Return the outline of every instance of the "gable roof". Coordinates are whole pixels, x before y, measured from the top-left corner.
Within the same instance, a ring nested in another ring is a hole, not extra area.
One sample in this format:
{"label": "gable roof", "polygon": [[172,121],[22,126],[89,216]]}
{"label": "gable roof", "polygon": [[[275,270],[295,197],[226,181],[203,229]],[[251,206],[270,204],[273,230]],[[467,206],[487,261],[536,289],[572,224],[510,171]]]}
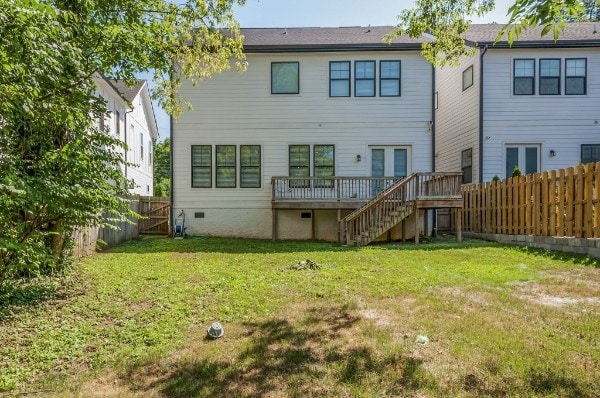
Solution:
{"label": "gable roof", "polygon": [[144,86],[147,80],[143,80],[137,79],[133,87],[128,87],[124,80],[118,80],[112,79],[108,81],[114,86],[114,87],[127,101],[132,102],[135,98],[140,92]]}
{"label": "gable roof", "polygon": [[317,27],[285,28],[244,28],[240,30],[244,36],[244,51],[249,52],[275,52],[288,51],[292,52],[311,51],[335,51],[420,49],[423,42],[431,41],[431,38],[423,37],[418,40],[412,39],[405,35],[395,38],[391,44],[383,43],[383,37],[393,30],[393,26],[375,26],[373,27],[339,27],[335,28],[327,27],[323,28]]}
{"label": "gable roof", "polygon": [[[529,29],[523,29],[518,39],[514,41],[512,47],[544,47],[548,46],[555,47],[574,46],[572,47],[600,46],[600,22],[574,22],[566,24],[565,30],[561,31],[559,35],[559,40],[555,41],[552,30],[542,37],[541,34],[544,26],[539,26]],[[507,47],[508,45],[506,33],[501,40],[494,44],[497,35],[504,26],[503,24],[493,24],[472,24],[465,35],[465,39],[477,45],[494,45],[494,47]]]}

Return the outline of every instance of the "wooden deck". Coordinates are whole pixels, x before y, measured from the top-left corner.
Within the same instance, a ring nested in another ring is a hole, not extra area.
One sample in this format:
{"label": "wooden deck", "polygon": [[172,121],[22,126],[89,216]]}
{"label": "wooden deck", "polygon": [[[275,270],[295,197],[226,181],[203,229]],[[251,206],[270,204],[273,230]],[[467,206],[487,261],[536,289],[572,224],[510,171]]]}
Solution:
{"label": "wooden deck", "polygon": [[[369,235],[369,241],[374,240],[373,236],[382,230],[391,228],[414,212],[425,211],[432,209],[447,208],[462,209],[463,199],[460,191],[462,173],[415,173],[406,177],[272,177],[273,238],[276,239],[277,210],[291,209],[302,210],[338,210],[338,218],[341,224],[340,231],[350,228],[359,236]],[[342,220],[340,216],[340,210],[354,210],[349,216]],[[347,236],[348,243],[357,241]],[[418,225],[415,233],[418,244]],[[458,239],[461,231],[457,231]],[[377,223],[378,228],[372,228]]]}

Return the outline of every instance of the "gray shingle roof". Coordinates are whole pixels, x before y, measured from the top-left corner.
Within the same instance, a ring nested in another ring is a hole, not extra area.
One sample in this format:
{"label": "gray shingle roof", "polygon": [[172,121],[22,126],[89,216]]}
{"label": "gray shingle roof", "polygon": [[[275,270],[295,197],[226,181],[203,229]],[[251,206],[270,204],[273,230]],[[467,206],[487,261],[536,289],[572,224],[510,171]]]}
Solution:
{"label": "gray shingle roof", "polygon": [[244,45],[246,51],[266,49],[333,49],[356,48],[420,48],[420,44],[431,39],[424,37],[418,40],[412,39],[404,35],[395,39],[391,46],[382,42],[383,37],[392,31],[393,26],[375,26],[373,27],[355,27],[321,28],[310,27],[296,28],[245,28],[241,30],[245,38]]}
{"label": "gray shingle roof", "polygon": [[147,80],[137,80],[133,87],[128,87],[123,80],[116,80],[112,79],[108,81],[113,85],[113,86],[125,99],[131,103],[134,99],[139,93]]}
{"label": "gray shingle roof", "polygon": [[[598,33],[600,26],[600,22],[578,22],[576,23],[568,23],[564,31],[561,31],[557,44],[564,43],[582,42],[593,41],[600,42],[600,33]],[[482,44],[493,43],[504,24],[472,24],[465,36],[466,39],[473,42]],[[514,45],[529,43],[554,43],[553,32],[552,30],[543,37],[541,35],[543,26],[538,26],[531,29],[523,30],[518,40],[516,40]],[[505,34],[500,42],[506,42],[506,36]]]}

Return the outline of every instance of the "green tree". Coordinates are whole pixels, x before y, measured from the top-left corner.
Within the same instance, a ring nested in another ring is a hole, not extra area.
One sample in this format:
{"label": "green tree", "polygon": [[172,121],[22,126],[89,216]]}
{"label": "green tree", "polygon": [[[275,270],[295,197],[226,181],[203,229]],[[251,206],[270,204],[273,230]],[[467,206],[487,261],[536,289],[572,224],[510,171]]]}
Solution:
{"label": "green tree", "polygon": [[170,196],[170,174],[171,170],[170,149],[170,139],[168,138],[163,141],[155,144],[154,151],[154,194],[157,196],[163,196],[167,197]]}
{"label": "green tree", "polygon": [[[101,130],[95,121],[105,116],[105,102],[95,96],[94,74],[100,72],[109,78],[120,78],[133,83],[136,73],[153,69],[157,87],[151,95],[172,114],[177,116],[187,105],[176,96],[181,77],[169,78],[172,66],[179,71],[178,75],[195,82],[236,64],[241,71],[245,65],[239,28],[231,13],[232,6],[243,0],[189,0],[175,4],[167,0],[0,0],[0,145],[0,281],[18,274],[38,272],[42,268],[55,266],[63,256],[66,239],[75,228],[88,225],[102,225],[108,223],[101,215],[107,211],[118,220],[133,215],[119,195],[127,193],[128,183],[118,171],[122,161],[117,150],[121,143]],[[228,28],[225,35],[220,28]]]}
{"label": "green tree", "polygon": [[[405,34],[415,39],[426,33],[433,35],[436,39],[423,45],[422,54],[434,65],[456,64],[462,55],[472,55],[475,51],[470,47],[466,46],[463,37],[470,25],[470,18],[474,16],[482,16],[495,8],[495,0],[415,0],[415,8],[402,11],[398,18],[399,23],[387,39],[391,40],[396,37]],[[553,37],[557,40],[567,21],[584,17],[587,10],[597,11],[598,1],[592,6],[590,1],[584,1],[588,8],[579,0],[515,0],[514,4],[508,9],[509,22],[503,27],[498,35],[496,40],[505,37],[511,45],[524,29],[543,25],[542,36],[552,31]]]}

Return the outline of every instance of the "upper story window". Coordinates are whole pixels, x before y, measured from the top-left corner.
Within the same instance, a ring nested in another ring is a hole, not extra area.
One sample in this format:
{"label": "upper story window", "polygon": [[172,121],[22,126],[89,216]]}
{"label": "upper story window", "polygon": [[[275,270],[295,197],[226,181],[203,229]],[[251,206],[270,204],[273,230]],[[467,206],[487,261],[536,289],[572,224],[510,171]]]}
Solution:
{"label": "upper story window", "polygon": [[329,65],[329,75],[330,79],[329,92],[330,97],[349,97],[351,89],[350,80],[350,61],[332,61]]}
{"label": "upper story window", "polygon": [[271,94],[299,94],[299,62],[271,62]]}
{"label": "upper story window", "polygon": [[401,96],[401,61],[380,61],[380,80],[379,95],[383,97],[388,96]]}
{"label": "upper story window", "polygon": [[560,59],[539,59],[539,95],[560,95],[560,79],[561,81]]}
{"label": "upper story window", "polygon": [[513,95],[533,95],[535,88],[534,80],[535,80],[535,59],[515,59],[514,61],[513,80]]}
{"label": "upper story window", "polygon": [[469,88],[473,85],[473,67],[472,65],[463,71],[462,76],[462,89],[463,91]]}
{"label": "upper story window", "polygon": [[585,95],[587,90],[586,88],[587,84],[587,59],[583,58],[579,59],[565,59],[565,66],[566,71],[565,76],[565,94],[570,95]]}
{"label": "upper story window", "polygon": [[192,179],[192,188],[212,188],[212,149],[211,145],[194,145],[191,147]]}
{"label": "upper story window", "polygon": [[152,166],[153,161],[152,152],[153,143],[151,139],[149,139],[148,142],[148,162],[149,166]]}
{"label": "upper story window", "polygon": [[120,115],[119,111],[115,111],[115,132],[117,137],[120,137]]}
{"label": "upper story window", "polygon": [[140,140],[140,160],[143,161],[144,159],[144,138],[143,133],[141,133],[139,134]]}
{"label": "upper story window", "polygon": [[354,93],[355,97],[371,97],[375,96],[375,61],[356,61],[354,65],[355,72]]}

